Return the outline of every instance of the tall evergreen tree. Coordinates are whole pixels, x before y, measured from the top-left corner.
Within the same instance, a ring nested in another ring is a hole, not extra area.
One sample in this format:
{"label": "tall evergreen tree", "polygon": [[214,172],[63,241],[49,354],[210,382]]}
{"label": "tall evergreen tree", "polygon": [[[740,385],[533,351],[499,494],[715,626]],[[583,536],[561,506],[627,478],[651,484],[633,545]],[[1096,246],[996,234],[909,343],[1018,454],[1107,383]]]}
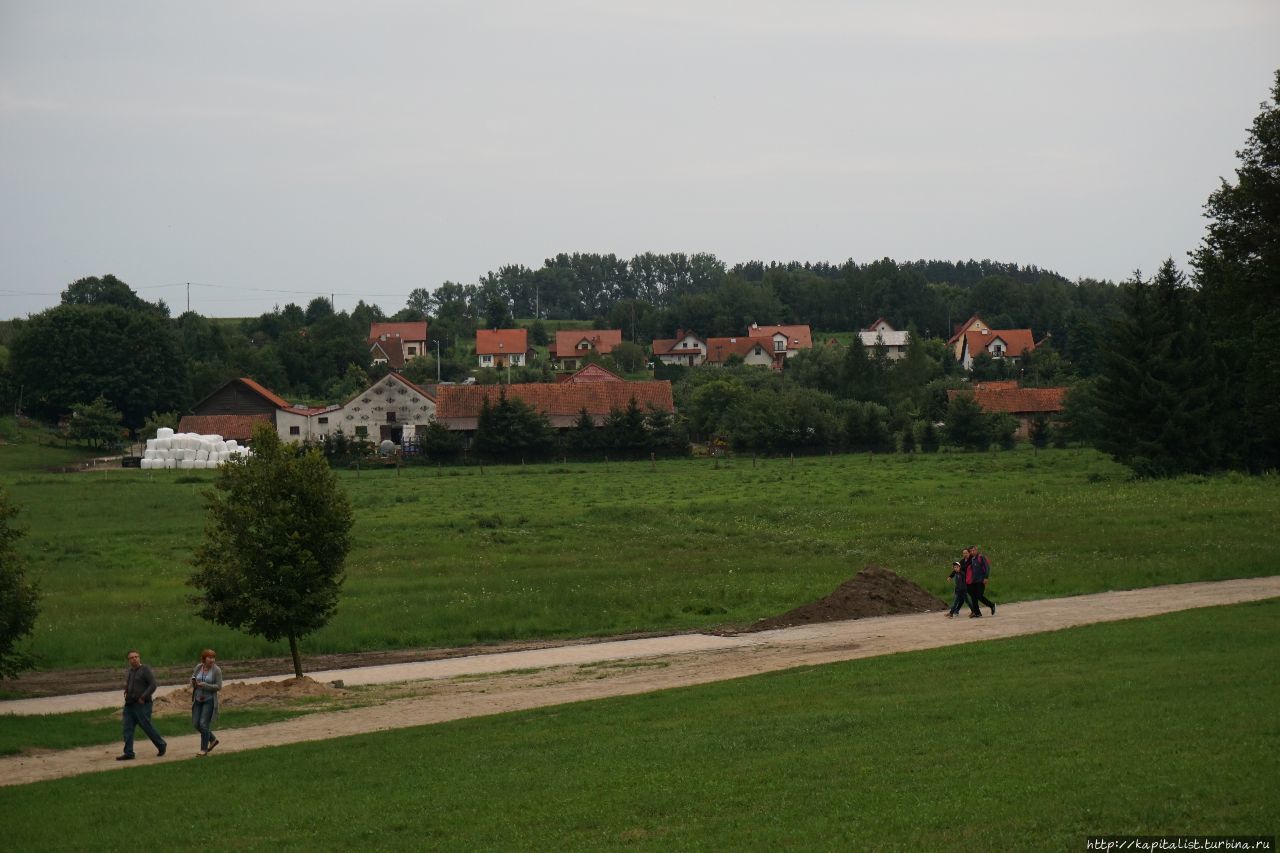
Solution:
{"label": "tall evergreen tree", "polygon": [[1190,293],[1182,274],[1168,259],[1149,283],[1138,273],[1125,286],[1122,317],[1115,323],[1103,356],[1104,365],[1097,392],[1099,446],[1142,476],[1168,476],[1211,468],[1218,459],[1214,440],[1213,371],[1205,366],[1212,356],[1198,331]]}
{"label": "tall evergreen tree", "polygon": [[1280,468],[1280,71],[1276,72],[1271,102],[1263,104],[1251,128],[1236,171],[1236,184],[1224,182],[1206,202],[1205,211],[1210,221],[1204,241],[1193,257],[1202,302],[1211,325],[1213,345],[1225,368],[1222,373],[1224,398],[1233,401],[1223,426],[1234,454],[1230,462],[1256,470]]}

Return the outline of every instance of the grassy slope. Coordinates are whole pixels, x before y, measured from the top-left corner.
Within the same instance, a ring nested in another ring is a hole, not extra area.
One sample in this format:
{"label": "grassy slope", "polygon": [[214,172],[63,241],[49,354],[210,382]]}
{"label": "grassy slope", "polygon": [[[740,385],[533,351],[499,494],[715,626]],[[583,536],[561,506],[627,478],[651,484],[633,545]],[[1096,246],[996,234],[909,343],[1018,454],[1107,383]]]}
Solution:
{"label": "grassy slope", "polygon": [[[346,592],[332,624],[304,642],[304,651],[340,651],[689,628],[753,620],[819,597],[869,562],[879,562],[946,596],[945,568],[964,543],[978,541],[994,561],[993,594],[1003,601],[1184,581],[1269,574],[1280,564],[1280,539],[1259,534],[1280,512],[1280,479],[1236,476],[1155,483],[1128,482],[1121,468],[1086,450],[916,457],[852,456],[722,463],[700,460],[624,464],[416,470],[340,473],[358,513]],[[212,482],[213,472],[114,472],[110,475],[5,475],[31,533],[21,544],[44,585],[43,610],[33,648],[47,667],[118,664],[126,647],[139,646],[154,665],[193,660],[202,646],[212,645],[224,659],[284,654],[284,647],[208,625],[191,615],[185,580],[203,522],[200,492]]]}
{"label": "grassy slope", "polygon": [[[560,849],[634,847],[645,849],[974,849],[1082,849],[1085,835],[1105,833],[1274,833],[1280,821],[1280,632],[1280,600],[785,672],[631,698],[601,701],[135,770],[0,789],[0,822],[15,850],[116,846],[169,847],[208,815],[218,847],[240,849]],[[122,785],[146,805],[144,813],[122,806]]]}
{"label": "grassy slope", "polygon": [[43,471],[53,468],[73,465],[102,454],[98,451],[74,445],[65,445],[52,430],[20,424],[14,417],[0,417],[0,483],[7,484],[12,478],[24,473]]}

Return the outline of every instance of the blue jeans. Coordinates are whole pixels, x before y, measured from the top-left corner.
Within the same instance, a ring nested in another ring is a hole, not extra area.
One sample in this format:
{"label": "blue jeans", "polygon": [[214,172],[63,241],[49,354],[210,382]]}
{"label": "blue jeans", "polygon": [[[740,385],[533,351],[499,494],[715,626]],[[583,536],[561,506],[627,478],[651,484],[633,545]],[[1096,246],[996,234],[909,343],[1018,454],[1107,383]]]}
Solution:
{"label": "blue jeans", "polygon": [[141,726],[153,744],[160,750],[166,743],[151,722],[153,703],[149,700],[141,704],[134,703],[123,706],[122,719],[123,738],[124,742],[123,753],[130,756],[134,755],[134,735],[136,726]]}
{"label": "blue jeans", "polygon": [[200,752],[208,751],[210,745],[217,739],[210,728],[214,713],[216,702],[212,698],[203,702],[193,702],[192,709],[192,724],[201,734]]}
{"label": "blue jeans", "polygon": [[957,614],[965,604],[967,599],[967,590],[962,589],[955,592],[952,604],[949,612],[953,615]]}

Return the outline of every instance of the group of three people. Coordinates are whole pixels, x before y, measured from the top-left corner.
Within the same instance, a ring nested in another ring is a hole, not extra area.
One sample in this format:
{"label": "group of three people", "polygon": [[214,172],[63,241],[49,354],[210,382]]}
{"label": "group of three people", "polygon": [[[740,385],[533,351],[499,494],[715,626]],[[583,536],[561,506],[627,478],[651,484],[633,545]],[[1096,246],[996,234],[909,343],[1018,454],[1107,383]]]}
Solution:
{"label": "group of three people", "polygon": [[979,550],[976,545],[963,549],[961,560],[954,562],[949,577],[953,582],[955,597],[947,615],[949,619],[955,617],[967,600],[970,607],[970,618],[981,618],[980,604],[986,604],[990,609],[990,613],[994,616],[996,605],[985,597],[986,584],[991,572],[990,562]]}
{"label": "group of three people", "polygon": [[[149,666],[143,665],[138,650],[130,650],[127,656],[128,661],[122,718],[124,747],[118,761],[134,760],[135,756],[133,744],[136,727],[140,726],[157,748],[158,756],[166,755],[167,743],[152,723],[153,696],[158,684]],[[222,673],[216,662],[215,652],[211,649],[203,649],[200,661],[189,680],[192,690],[192,724],[201,734],[200,756],[206,755],[220,743],[210,728],[217,718],[219,692],[222,687]]]}

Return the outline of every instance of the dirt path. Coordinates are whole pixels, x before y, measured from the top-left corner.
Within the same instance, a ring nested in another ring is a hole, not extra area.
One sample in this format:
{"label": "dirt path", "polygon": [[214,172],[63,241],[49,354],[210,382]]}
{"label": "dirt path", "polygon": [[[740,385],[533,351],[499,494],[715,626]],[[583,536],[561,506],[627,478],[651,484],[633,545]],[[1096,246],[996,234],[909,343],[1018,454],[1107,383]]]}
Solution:
{"label": "dirt path", "polygon": [[[251,749],[431,724],[457,719],[712,682],[790,668],[1051,631],[1093,623],[1145,617],[1182,610],[1280,597],[1280,576],[1178,585],[1003,605],[994,617],[945,619],[940,612],[819,624],[730,637],[692,635],[552,648],[376,668],[381,683],[427,679],[416,696],[365,707],[228,731],[215,756]],[[168,755],[162,760],[151,755],[144,738],[136,762],[115,762],[116,744],[0,759],[0,785],[12,785],[106,770],[134,768],[195,757],[199,739],[194,734],[170,737]]]}

